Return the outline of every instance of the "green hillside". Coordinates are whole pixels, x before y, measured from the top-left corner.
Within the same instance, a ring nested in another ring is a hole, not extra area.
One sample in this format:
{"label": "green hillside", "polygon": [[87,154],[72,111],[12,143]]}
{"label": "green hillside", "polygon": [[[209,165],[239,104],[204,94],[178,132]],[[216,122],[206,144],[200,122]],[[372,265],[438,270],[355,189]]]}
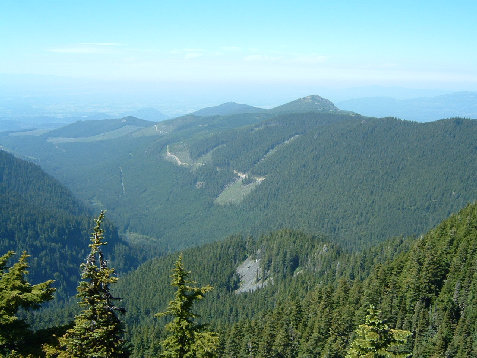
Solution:
{"label": "green hillside", "polygon": [[151,126],[154,122],[144,120],[133,117],[127,117],[119,119],[91,120],[86,121],[79,121],[60,128],[48,132],[48,138],[59,137],[72,138],[91,137],[107,133],[108,132],[115,131],[123,127],[128,127],[136,129]]}
{"label": "green hillside", "polygon": [[204,108],[197,111],[193,112],[193,115],[205,117],[209,116],[222,115],[220,116],[236,114],[255,113],[261,113],[267,110],[260,108],[251,106],[244,104],[240,104],[233,102],[228,102],[217,106]]}
{"label": "green hillside", "polygon": [[[92,225],[91,217],[89,211],[74,198],[69,190],[65,188],[56,180],[43,172],[37,165],[17,159],[4,151],[0,151],[0,252],[3,254],[10,250],[20,254],[25,250],[32,256],[30,260],[29,278],[31,282],[37,282],[54,279],[58,297],[64,299],[75,293],[79,275],[79,266],[84,260],[88,251],[88,241]],[[116,230],[109,224],[105,227],[110,238],[111,248],[118,250],[125,247],[125,243],[121,243]],[[125,270],[131,267],[135,261],[131,259],[130,255],[122,255],[122,262],[118,257],[116,261],[120,268]],[[112,256],[112,249],[107,253]]]}
{"label": "green hillside", "polygon": [[330,101],[317,95],[311,95],[290,102],[274,108],[269,111],[275,113],[295,113],[318,112],[336,112],[340,110]]}
{"label": "green hillside", "polygon": [[[339,111],[304,113],[258,113],[208,117],[185,116],[130,131],[115,127],[99,136],[93,134],[68,141],[58,141],[58,131],[31,135],[13,133],[0,135],[0,143],[7,149],[36,161],[49,173],[65,184],[85,203],[108,210],[108,214],[131,242],[149,245],[147,252],[157,254],[218,240],[235,233],[260,235],[271,230],[287,228],[323,233],[348,248],[364,247],[392,236],[420,234],[477,198],[477,150],[474,143],[477,137],[477,121],[464,119],[451,119],[423,124],[390,118],[371,118]],[[76,129],[78,133],[88,132],[88,122],[81,122]]]}
{"label": "green hillside", "polygon": [[[477,282],[474,269],[477,249],[477,202],[455,214],[418,239],[393,239],[358,253],[349,254],[322,237],[286,230],[271,233],[257,239],[237,237],[183,252],[185,265],[193,272],[193,279],[200,283],[213,285],[214,289],[197,308],[202,320],[211,324],[212,328],[219,331],[222,343],[220,356],[249,357],[252,351],[255,357],[291,357],[326,356],[344,357],[358,325],[364,322],[367,309],[371,303],[380,310],[380,318],[393,328],[409,330],[413,334],[406,348],[415,357],[472,357],[477,352],[474,337],[477,331],[475,324]],[[126,321],[130,339],[134,346],[134,357],[157,355],[165,321],[154,318],[153,313],[163,311],[174,292],[169,283],[169,274],[177,255],[172,255],[145,263],[139,269],[120,280],[116,292],[121,297],[127,310]],[[248,281],[250,292],[240,290]],[[253,271],[251,277],[244,273],[244,268]]]}
{"label": "green hillside", "polygon": [[[184,261],[187,269],[193,270],[193,280],[214,285],[214,289],[197,308],[204,321],[210,322],[214,329],[220,329],[222,338],[227,337],[226,329],[231,328],[233,324],[258,317],[273,309],[288,297],[304,297],[318,282],[330,284],[342,277],[363,279],[368,276],[374,264],[391,259],[409,247],[410,240],[395,239],[367,251],[362,254],[350,254],[345,252],[336,245],[325,241],[324,237],[287,230],[281,230],[256,238],[235,236],[223,241],[184,251]],[[123,298],[122,304],[126,309],[125,321],[127,325],[129,339],[134,344],[135,356],[139,357],[152,355],[151,350],[157,352],[165,320],[158,320],[153,317],[154,313],[164,310],[174,291],[169,284],[171,270],[178,254],[165,257],[151,260],[142,265],[135,271],[121,278],[115,290],[115,295]],[[59,310],[55,308],[43,312],[35,319],[41,321],[44,327],[45,322],[62,323],[61,317],[72,313],[70,308]],[[243,271],[250,271],[251,275]]]}
{"label": "green hillside", "polygon": [[[255,357],[345,357],[359,325],[364,323],[369,306],[376,306],[379,318],[391,327],[412,332],[408,342],[402,349],[416,357],[470,357],[477,353],[474,337],[477,331],[475,314],[477,310],[475,298],[477,293],[475,270],[477,247],[477,203],[473,202],[426,233],[414,239],[398,237],[359,251],[350,252],[338,244],[329,241],[333,238],[284,229],[260,236],[234,236],[222,241],[183,251],[185,267],[193,272],[192,278],[202,284],[211,284],[215,288],[196,308],[203,322],[207,322],[220,336],[219,356]],[[75,238],[73,231],[67,231],[68,237],[55,241],[54,232],[59,216],[51,216],[44,206],[56,207],[56,200],[75,207],[75,200],[36,166],[19,160],[4,152],[2,175],[6,196],[2,203],[9,203],[11,193],[20,200],[12,202],[20,209],[31,208],[30,217],[23,210],[11,217],[28,218],[22,227],[18,220],[4,225],[17,235],[49,233],[48,240],[36,240],[38,247],[28,248],[33,255],[32,272],[37,269],[34,265],[45,270],[42,275],[58,278],[67,288],[68,282],[62,278],[66,269],[70,274],[69,280],[74,281],[73,265],[79,265],[79,246],[70,240]],[[165,318],[157,319],[153,314],[164,310],[174,293],[170,285],[170,272],[178,253],[147,261],[136,270],[122,276],[114,289],[114,296],[120,297],[127,312],[125,318],[127,338],[131,343],[134,357],[157,356],[160,352],[159,343],[164,335]],[[66,323],[75,310],[73,305],[57,304],[27,317],[36,329]],[[107,230],[106,239],[114,245],[117,239],[113,230]],[[21,178],[39,178],[32,183],[13,180],[11,176]],[[30,195],[29,206],[22,202],[21,194]],[[58,193],[55,198],[42,197],[43,193]],[[56,267],[52,259],[62,263],[62,268]],[[6,207],[5,212],[16,213],[11,207]],[[123,245],[122,253],[130,249]],[[41,202],[41,209],[34,206]]]}
{"label": "green hillside", "polygon": [[[404,350],[416,357],[474,357],[477,353],[475,342],[477,310],[475,296],[477,292],[475,269],[477,246],[477,205],[473,204],[454,215],[414,242],[409,249],[390,260],[377,261],[369,266],[369,254],[363,253],[359,267],[373,267],[370,274],[365,280],[344,276],[330,285],[324,281],[308,291],[309,281],[304,285],[293,285],[287,296],[272,309],[251,319],[246,319],[226,328],[227,333],[223,336],[223,356],[247,357],[251,354],[258,357],[272,356],[309,357],[344,357],[358,325],[364,323],[367,309],[371,304],[379,309],[379,318],[391,327],[411,331],[411,336]],[[392,251],[392,243],[385,248]],[[320,280],[320,276],[316,275],[314,280]]]}
{"label": "green hillside", "polygon": [[219,116],[224,116],[236,114],[259,113],[264,113],[266,112],[274,114],[291,113],[323,112],[337,112],[340,110],[330,101],[317,95],[310,95],[270,109],[265,109],[251,106],[244,104],[240,104],[233,102],[228,102],[217,106],[204,108],[192,113],[194,115],[203,117],[221,115]]}

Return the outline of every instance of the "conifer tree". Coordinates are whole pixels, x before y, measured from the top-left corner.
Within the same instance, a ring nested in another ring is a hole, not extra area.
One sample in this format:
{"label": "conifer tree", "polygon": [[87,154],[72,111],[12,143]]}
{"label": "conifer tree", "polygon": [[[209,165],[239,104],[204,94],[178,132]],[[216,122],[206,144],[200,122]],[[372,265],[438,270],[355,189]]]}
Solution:
{"label": "conifer tree", "polygon": [[241,322],[236,322],[231,328],[225,343],[224,351],[228,354],[223,356],[232,358],[240,355],[244,341],[246,340],[243,330]]}
{"label": "conifer tree", "polygon": [[379,317],[380,313],[372,304],[369,309],[365,324],[360,325],[356,331],[356,337],[352,343],[348,351],[347,358],[356,358],[360,357],[371,358],[403,358],[411,356],[403,351],[403,346],[411,332],[403,330],[390,329]]}
{"label": "conifer tree", "polygon": [[96,220],[96,225],[92,234],[90,247],[91,251],[87,258],[86,263],[81,264],[82,274],[82,280],[78,287],[79,304],[83,307],[83,311],[75,317],[74,326],[59,338],[59,347],[46,347],[45,350],[48,357],[76,357],[80,358],[93,357],[106,357],[111,358],[128,356],[128,350],[123,339],[123,326],[116,313],[124,313],[124,310],[114,305],[115,298],[110,293],[110,284],[117,282],[118,278],[114,276],[114,269],[108,267],[100,246],[108,244],[104,240],[101,224],[104,218],[103,210]]}
{"label": "conifer tree", "polygon": [[30,256],[24,251],[18,262],[14,263],[11,267],[7,266],[9,258],[14,255],[14,251],[10,251],[0,257],[0,357],[4,354],[10,354],[14,351],[21,352],[25,346],[25,341],[31,334],[28,325],[21,319],[17,315],[17,311],[21,308],[26,309],[39,308],[42,303],[52,299],[55,289],[51,287],[53,280],[49,280],[32,286],[25,278],[28,267],[27,258]]}
{"label": "conifer tree", "polygon": [[169,315],[173,316],[173,320],[169,323],[165,327],[169,334],[162,342],[163,351],[161,356],[173,358],[192,358],[215,357],[219,342],[218,335],[213,332],[205,331],[205,325],[199,324],[194,321],[199,316],[192,312],[192,307],[195,301],[203,299],[204,295],[213,288],[210,286],[199,287],[193,286],[197,283],[188,279],[190,272],[185,270],[182,260],[182,253],[176,262],[173,272],[171,285],[177,288],[174,299],[169,302],[168,309],[164,312],[158,314],[155,316],[165,316]]}

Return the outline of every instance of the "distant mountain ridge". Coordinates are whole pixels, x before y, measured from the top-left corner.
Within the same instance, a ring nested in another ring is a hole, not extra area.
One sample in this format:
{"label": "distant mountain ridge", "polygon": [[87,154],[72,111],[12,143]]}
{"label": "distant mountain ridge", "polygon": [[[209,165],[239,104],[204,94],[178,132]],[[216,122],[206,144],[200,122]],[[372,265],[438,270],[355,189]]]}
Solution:
{"label": "distant mountain ridge", "polygon": [[477,92],[456,92],[448,94],[432,97],[425,97],[401,100],[388,97],[376,97],[358,98],[339,102],[338,104],[341,108],[359,113],[363,115],[379,117],[392,116],[403,119],[424,122],[437,120],[445,118],[460,117],[477,119]]}
{"label": "distant mountain ridge", "polygon": [[149,121],[158,122],[169,118],[169,117],[160,111],[154,108],[150,107],[143,107],[145,108],[141,108],[131,111],[127,112],[123,114],[123,117],[134,117]]}
{"label": "distant mountain ridge", "polygon": [[[474,174],[477,170],[477,153],[474,148],[477,135],[477,121],[460,119],[437,121],[426,125],[387,118],[377,119],[337,110],[321,97],[310,96],[294,102],[290,107],[302,112],[252,113],[205,117],[191,115],[155,123],[139,122],[147,127],[135,127],[119,120],[91,123],[99,128],[82,133],[90,137],[53,137],[50,133],[31,135],[0,134],[0,144],[11,151],[36,160],[44,169],[67,185],[82,199],[99,208],[105,208],[124,233],[134,238],[136,234],[165,251],[216,240],[237,232],[258,233],[284,227],[324,233],[355,248],[395,235],[420,233],[477,197]],[[91,136],[104,130],[104,125],[111,131]]]}
{"label": "distant mountain ridge", "polygon": [[275,113],[292,113],[315,112],[315,111],[322,112],[336,112],[340,110],[329,100],[317,95],[310,95],[279,106],[271,109],[270,112]]}
{"label": "distant mountain ridge", "polygon": [[[106,209],[129,242],[123,242],[114,228],[106,223],[108,247],[113,257],[112,267],[118,268],[115,258],[122,257],[122,268],[130,269],[137,247],[144,251],[142,259],[162,254],[120,278],[114,291],[126,309],[125,319],[135,358],[155,355],[165,321],[152,321],[153,312],[162,311],[173,293],[169,275],[180,249],[194,281],[215,287],[196,308],[199,316],[222,336],[219,356],[343,357],[370,305],[380,309],[380,318],[390,327],[412,331],[408,347],[415,357],[448,356],[459,358],[477,356],[475,337],[477,333],[477,285],[475,269],[477,246],[477,120],[454,118],[424,124],[392,118],[375,118],[342,111],[321,96],[308,96],[264,112],[185,116],[157,123],[130,117],[101,121],[79,122],[45,133],[0,133],[0,145],[22,155],[35,158],[51,175],[68,184],[73,193],[97,209]],[[86,251],[91,222],[70,192],[38,167],[0,150],[0,248],[27,249],[32,255],[32,282],[54,277],[64,298],[73,292]],[[71,309],[57,306],[31,317],[38,322],[57,321]]]}
{"label": "distant mountain ridge", "polygon": [[67,137],[72,138],[89,137],[105,133],[119,129],[126,126],[132,127],[136,129],[148,127],[154,124],[154,122],[145,120],[130,116],[122,118],[116,119],[78,121],[57,129],[48,132],[48,137]]}
{"label": "distant mountain ridge", "polygon": [[194,115],[203,117],[208,116],[214,116],[219,115],[223,116],[235,114],[256,113],[268,113],[272,114],[289,113],[323,112],[336,112],[340,110],[329,100],[317,95],[309,95],[270,109],[255,107],[245,104],[240,104],[233,102],[229,102],[216,106],[204,108],[192,113]]}
{"label": "distant mountain ridge", "polygon": [[204,108],[199,110],[192,113],[194,115],[203,117],[219,115],[228,115],[248,113],[261,113],[267,111],[261,108],[255,107],[245,104],[241,104],[234,102],[228,102],[217,106],[209,107]]}

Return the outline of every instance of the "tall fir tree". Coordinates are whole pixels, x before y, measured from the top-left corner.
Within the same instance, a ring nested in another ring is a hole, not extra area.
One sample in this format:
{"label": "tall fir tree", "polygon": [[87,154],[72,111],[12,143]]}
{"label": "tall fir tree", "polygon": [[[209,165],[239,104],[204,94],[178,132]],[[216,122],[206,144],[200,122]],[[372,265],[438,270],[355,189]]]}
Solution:
{"label": "tall fir tree", "polygon": [[405,350],[404,346],[407,342],[407,338],[412,334],[408,331],[392,329],[380,319],[380,312],[371,305],[369,309],[365,324],[359,325],[356,331],[356,337],[353,341],[345,358],[405,358],[411,356]]}
{"label": "tall fir tree", "polygon": [[114,274],[114,269],[108,267],[100,246],[106,245],[101,226],[104,216],[103,210],[95,221],[97,222],[91,237],[90,252],[85,263],[81,265],[82,273],[82,280],[79,285],[77,295],[80,299],[79,305],[84,307],[82,312],[74,318],[74,326],[70,329],[60,338],[58,347],[44,347],[48,357],[58,357],[62,358],[71,357],[85,358],[87,357],[103,358],[129,357],[129,351],[123,336],[123,326],[116,313],[124,313],[124,309],[117,307],[113,302],[119,299],[113,297],[110,291],[110,284],[116,283],[118,279]]}
{"label": "tall fir tree", "polygon": [[8,260],[14,255],[14,251],[10,251],[0,257],[0,356],[11,354],[15,351],[18,352],[23,352],[25,348],[34,348],[28,346],[28,341],[31,337],[31,332],[26,322],[18,317],[17,313],[19,309],[32,309],[39,308],[42,303],[52,299],[55,289],[51,287],[53,280],[49,280],[32,286],[26,279],[28,265],[27,260],[29,256],[25,251],[21,256],[19,261],[8,267]]}
{"label": "tall fir tree", "polygon": [[195,301],[203,299],[204,295],[213,288],[210,286],[199,287],[193,286],[197,283],[188,279],[190,272],[186,270],[183,264],[181,254],[176,262],[173,272],[171,285],[177,288],[174,299],[169,302],[168,309],[164,312],[158,314],[155,316],[173,316],[173,320],[164,327],[170,333],[162,342],[163,351],[161,356],[171,358],[203,358],[216,357],[219,340],[217,333],[205,331],[205,325],[196,323],[195,320],[199,316],[192,312],[192,307]]}

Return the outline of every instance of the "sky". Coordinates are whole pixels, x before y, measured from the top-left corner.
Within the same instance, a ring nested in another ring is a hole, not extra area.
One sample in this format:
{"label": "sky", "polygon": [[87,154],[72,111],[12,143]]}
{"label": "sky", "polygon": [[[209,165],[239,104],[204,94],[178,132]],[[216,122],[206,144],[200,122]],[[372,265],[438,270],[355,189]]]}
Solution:
{"label": "sky", "polygon": [[351,1],[257,1],[159,0],[151,1],[94,1],[2,0],[0,4],[0,82],[0,95],[51,94],[92,95],[96,93],[133,101],[184,101],[183,96],[194,97],[196,102],[206,103],[218,100],[247,100],[250,104],[263,105],[286,98],[321,90],[332,94],[352,88],[400,88],[442,91],[477,90],[477,1],[406,1]]}

